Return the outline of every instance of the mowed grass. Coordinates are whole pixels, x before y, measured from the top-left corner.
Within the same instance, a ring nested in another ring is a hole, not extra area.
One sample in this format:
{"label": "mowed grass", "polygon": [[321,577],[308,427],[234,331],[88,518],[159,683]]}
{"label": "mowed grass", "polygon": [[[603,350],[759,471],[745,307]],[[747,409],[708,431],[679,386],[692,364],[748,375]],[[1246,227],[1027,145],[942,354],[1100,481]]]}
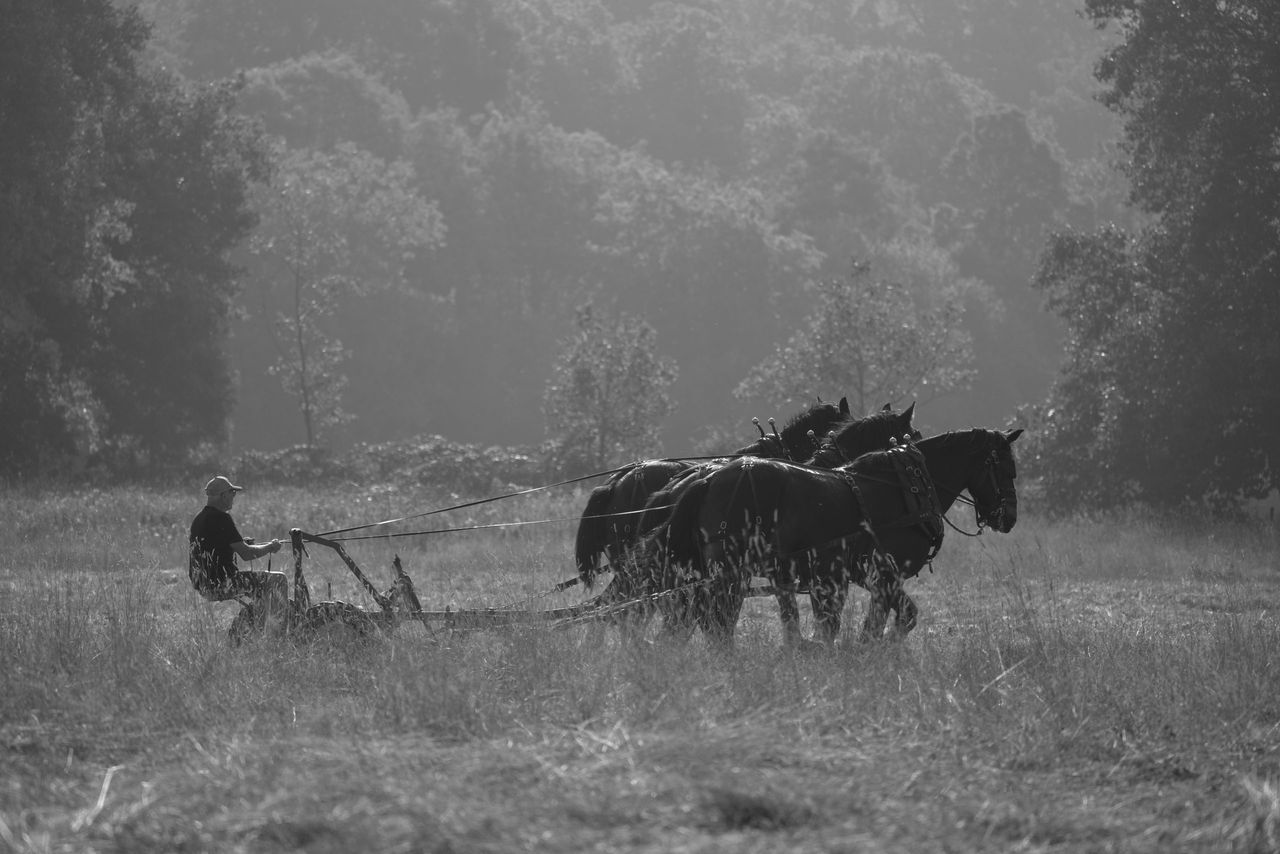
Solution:
{"label": "mowed grass", "polygon": [[[157,852],[842,851],[1275,851],[1280,849],[1280,562],[1275,528],[1268,521],[1221,525],[1132,517],[1054,523],[1026,514],[1012,534],[966,538],[950,530],[934,570],[908,584],[921,609],[921,625],[904,643],[846,647],[825,656],[781,652],[775,604],[766,598],[750,601],[732,657],[718,657],[698,637],[686,647],[622,648],[614,628],[531,626],[454,634],[410,624],[374,641],[265,641],[231,649],[225,634],[238,605],[205,603],[189,588],[184,571],[186,530],[200,497],[177,490],[48,491],[4,490],[5,524],[0,531],[0,850]],[[562,489],[380,527],[379,532],[550,520],[520,527],[351,542],[348,550],[380,588],[389,584],[391,558],[399,553],[428,609],[513,605],[538,610],[580,602],[583,592],[544,593],[572,573],[572,534],[586,495]],[[297,526],[314,534],[455,504],[455,496],[351,485],[319,492],[262,486],[240,496],[235,513],[243,532],[265,540]],[[372,604],[334,555],[313,545],[304,561],[313,596]],[[857,590],[845,615],[846,627],[860,624],[867,595]],[[972,531],[972,516],[955,509],[952,520]],[[291,568],[285,551],[273,568]]]}

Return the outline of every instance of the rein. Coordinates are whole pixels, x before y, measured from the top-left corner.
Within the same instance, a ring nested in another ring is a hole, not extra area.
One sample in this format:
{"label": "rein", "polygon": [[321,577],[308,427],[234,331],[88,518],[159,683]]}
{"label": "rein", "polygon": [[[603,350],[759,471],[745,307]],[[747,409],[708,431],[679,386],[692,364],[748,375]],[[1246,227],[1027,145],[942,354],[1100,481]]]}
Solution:
{"label": "rein", "polygon": [[[378,539],[389,539],[480,530],[519,527],[534,525],[570,522],[577,522],[582,519],[609,518],[641,514],[650,509],[670,509],[673,505],[654,508],[646,508],[639,510],[589,516],[579,516],[556,519],[546,519],[512,522],[493,523],[415,531],[362,535],[343,537],[326,537],[336,542]],[[348,530],[358,530],[356,527]]]}
{"label": "rein", "polygon": [[[337,535],[394,524],[461,509],[463,509],[538,492],[597,478],[610,476],[627,471],[647,461],[636,461],[611,469],[592,473],[548,484],[435,509],[392,519],[323,532],[317,535],[328,538],[333,538]],[[752,455],[744,454],[728,454],[730,455],[675,457],[658,459],[651,462],[688,461],[708,461],[720,459],[730,459]],[[346,539],[366,539],[379,537],[350,537]],[[501,525],[477,526],[480,527],[502,527]],[[459,528],[458,530],[471,530],[468,528]],[[515,524],[533,524],[531,523],[511,523]],[[402,536],[398,534],[390,536]]]}

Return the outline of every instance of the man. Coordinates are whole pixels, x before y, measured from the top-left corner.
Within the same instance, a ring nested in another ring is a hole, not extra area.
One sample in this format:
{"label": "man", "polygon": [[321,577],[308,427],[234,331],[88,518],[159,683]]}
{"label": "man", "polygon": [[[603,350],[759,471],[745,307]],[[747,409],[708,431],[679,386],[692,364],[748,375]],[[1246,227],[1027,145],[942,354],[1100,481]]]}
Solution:
{"label": "man", "polygon": [[263,544],[256,544],[240,534],[230,514],[236,494],[244,488],[232,483],[227,477],[218,475],[205,485],[206,505],[196,516],[191,524],[189,542],[189,575],[194,588],[209,601],[221,601],[248,595],[268,620],[284,621],[288,605],[288,578],[281,572],[240,569],[237,564],[237,558],[247,562],[281,551],[282,543],[278,538]]}

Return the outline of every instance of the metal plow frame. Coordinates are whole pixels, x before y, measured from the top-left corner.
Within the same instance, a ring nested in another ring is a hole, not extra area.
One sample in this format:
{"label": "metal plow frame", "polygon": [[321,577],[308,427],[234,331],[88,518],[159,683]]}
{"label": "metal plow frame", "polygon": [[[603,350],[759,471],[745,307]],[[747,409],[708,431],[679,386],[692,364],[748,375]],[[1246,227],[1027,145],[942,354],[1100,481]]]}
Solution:
{"label": "metal plow frame", "polygon": [[594,600],[574,606],[543,610],[500,609],[495,608],[422,610],[412,578],[403,570],[397,555],[393,563],[395,578],[391,590],[386,593],[380,592],[350,556],[340,542],[294,528],[290,531],[294,557],[293,612],[304,620],[308,614],[315,615],[323,603],[313,606],[303,569],[306,542],[321,545],[334,551],[374,600],[381,611],[375,612],[359,610],[374,624],[389,630],[405,620],[415,620],[427,626],[453,630],[493,629],[508,626],[578,622],[605,618],[609,612],[600,608]]}

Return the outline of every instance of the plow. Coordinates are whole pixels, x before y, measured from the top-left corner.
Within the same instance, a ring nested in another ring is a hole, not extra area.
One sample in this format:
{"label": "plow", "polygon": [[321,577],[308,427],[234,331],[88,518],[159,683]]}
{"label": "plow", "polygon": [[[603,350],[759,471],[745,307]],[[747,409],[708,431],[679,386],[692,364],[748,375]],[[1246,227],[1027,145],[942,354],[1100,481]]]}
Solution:
{"label": "plow", "polygon": [[[284,623],[278,630],[287,636],[303,639],[337,628],[355,636],[366,636],[377,632],[388,633],[403,623],[418,622],[434,630],[462,631],[534,624],[551,626],[572,624],[605,618],[618,612],[617,606],[601,606],[598,597],[574,606],[539,610],[508,608],[483,608],[428,610],[422,608],[415,584],[397,554],[392,563],[392,583],[386,590],[380,590],[350,555],[340,541],[294,528],[290,533],[293,558],[292,591]],[[339,600],[313,601],[303,567],[308,544],[332,550],[375,602],[376,610]],[[241,608],[228,633],[234,645],[266,629],[266,616],[253,602],[241,599]],[[578,581],[574,578],[555,586],[557,590],[565,589]]]}

